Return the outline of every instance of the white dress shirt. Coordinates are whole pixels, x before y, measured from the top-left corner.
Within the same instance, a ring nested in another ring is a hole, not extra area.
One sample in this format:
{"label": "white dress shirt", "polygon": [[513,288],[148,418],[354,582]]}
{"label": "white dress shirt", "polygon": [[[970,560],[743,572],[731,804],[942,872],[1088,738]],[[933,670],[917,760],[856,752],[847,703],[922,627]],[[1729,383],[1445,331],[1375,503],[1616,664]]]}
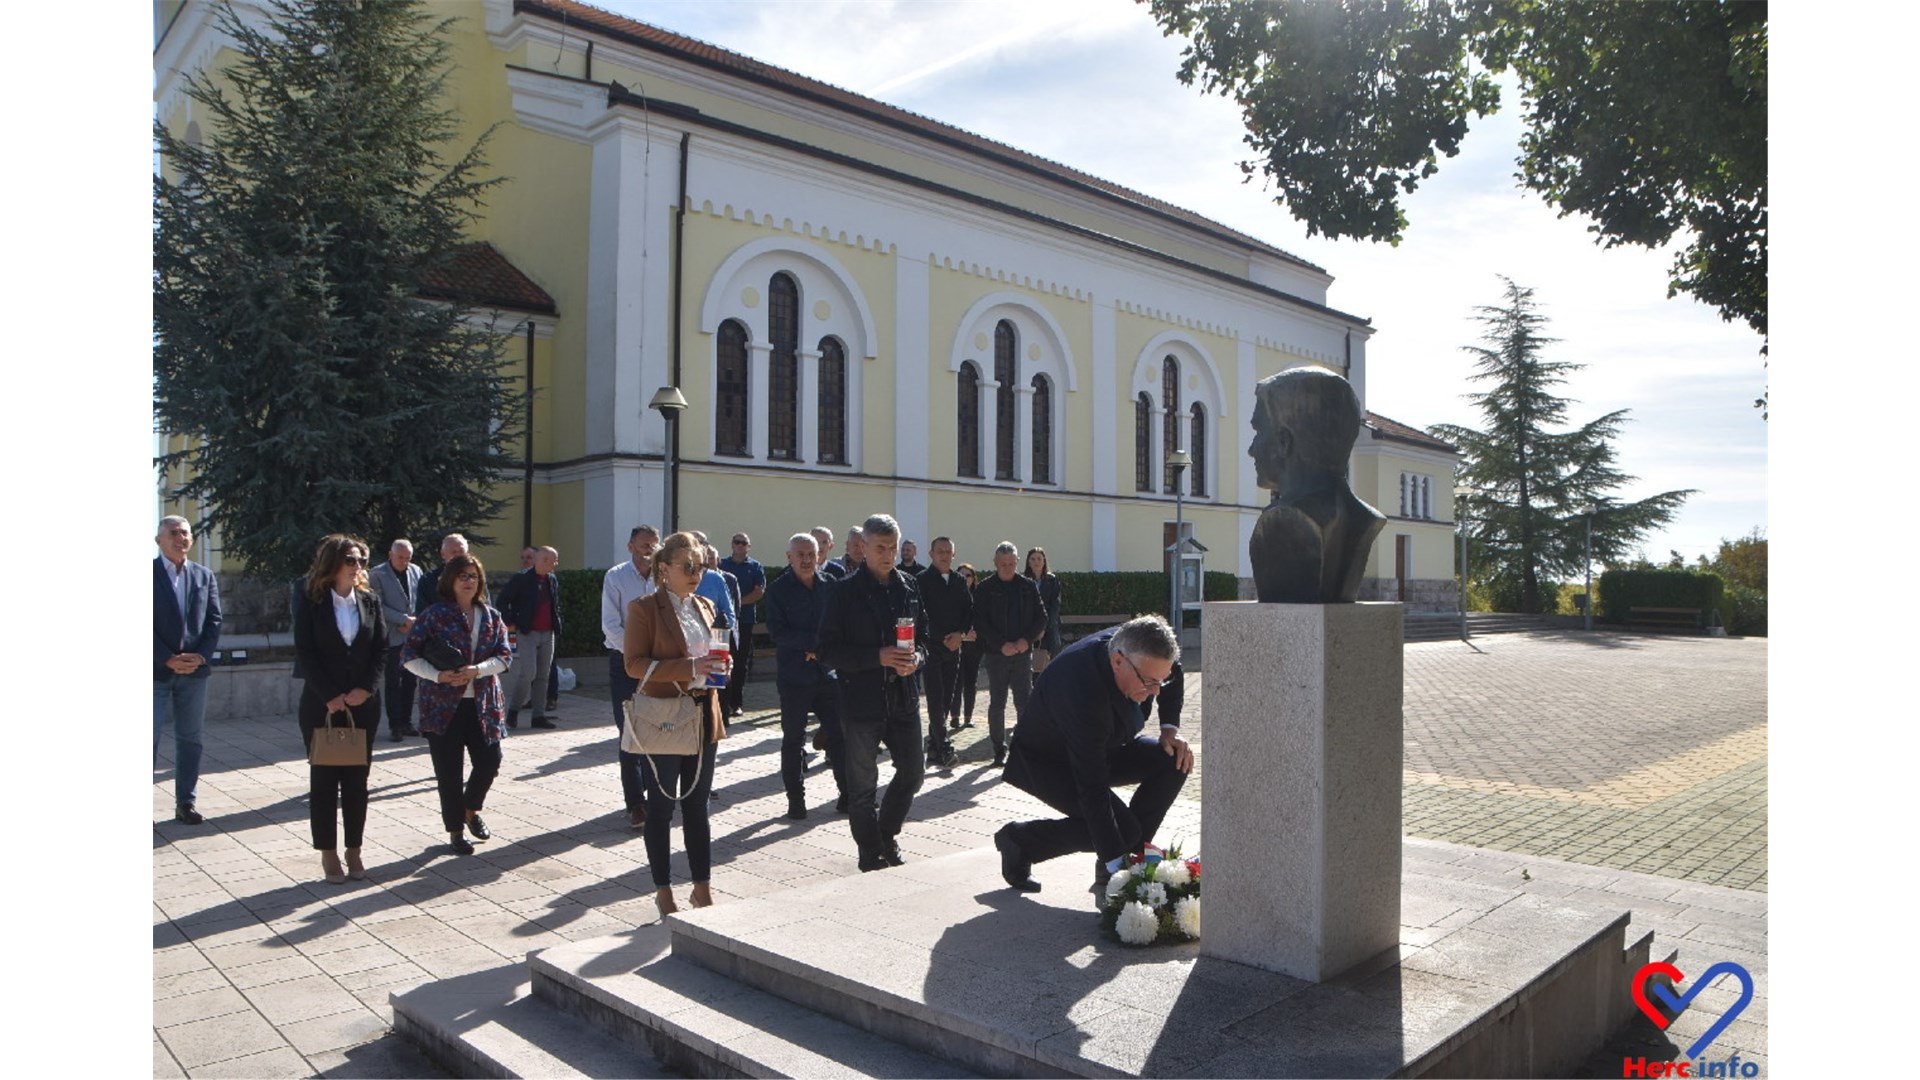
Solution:
{"label": "white dress shirt", "polygon": [[357,591],[351,590],[344,597],[335,590],[329,588],[335,622],[343,641],[351,644],[359,630],[361,622],[359,600]]}
{"label": "white dress shirt", "polygon": [[631,601],[649,596],[657,587],[652,577],[642,574],[630,560],[606,571],[603,581],[601,619],[605,647],[616,652],[624,652],[624,624],[627,608]]}

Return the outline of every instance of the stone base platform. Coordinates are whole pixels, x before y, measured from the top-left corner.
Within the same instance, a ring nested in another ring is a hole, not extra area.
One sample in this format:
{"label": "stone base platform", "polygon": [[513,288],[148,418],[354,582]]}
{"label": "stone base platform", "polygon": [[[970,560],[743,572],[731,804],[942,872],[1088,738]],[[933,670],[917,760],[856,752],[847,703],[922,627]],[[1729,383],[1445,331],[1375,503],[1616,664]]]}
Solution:
{"label": "stone base platform", "polygon": [[1628,910],[1501,889],[1423,871],[1421,841],[1407,842],[1400,948],[1321,985],[1200,955],[1196,944],[1136,950],[1101,936],[1087,888],[1091,860],[1061,859],[1035,868],[1045,890],[1029,897],[1003,887],[993,850],[967,852],[679,915],[630,933],[548,949],[530,956],[529,979],[510,991],[440,982],[393,998],[395,1027],[461,1075],[658,1075],[661,1068],[701,1076],[1513,1076],[1566,1074],[1634,1013],[1628,982],[1653,949],[1651,933],[1627,945]]}

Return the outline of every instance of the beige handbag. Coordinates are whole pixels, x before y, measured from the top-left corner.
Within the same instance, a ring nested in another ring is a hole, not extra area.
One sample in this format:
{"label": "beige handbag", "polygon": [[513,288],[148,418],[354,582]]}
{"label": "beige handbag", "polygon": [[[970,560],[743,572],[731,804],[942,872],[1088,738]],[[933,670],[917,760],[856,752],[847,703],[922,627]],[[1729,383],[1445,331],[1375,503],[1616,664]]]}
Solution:
{"label": "beige handbag", "polygon": [[[338,713],[329,712],[323,725],[315,728],[311,737],[309,749],[309,761],[311,765],[332,766],[365,766],[369,764],[368,731],[354,726],[351,713],[344,710]],[[333,715],[344,715],[348,721],[343,727],[333,723]]]}
{"label": "beige handbag", "polygon": [[621,751],[648,756],[650,768],[652,755],[694,756],[697,760],[694,776],[677,795],[663,791],[669,798],[677,802],[698,786],[700,772],[704,765],[703,732],[706,716],[700,702],[691,696],[684,685],[675,684],[677,692],[672,698],[647,697],[643,689],[660,661],[651,662],[640,680],[640,687],[624,706],[626,721],[622,728]]}

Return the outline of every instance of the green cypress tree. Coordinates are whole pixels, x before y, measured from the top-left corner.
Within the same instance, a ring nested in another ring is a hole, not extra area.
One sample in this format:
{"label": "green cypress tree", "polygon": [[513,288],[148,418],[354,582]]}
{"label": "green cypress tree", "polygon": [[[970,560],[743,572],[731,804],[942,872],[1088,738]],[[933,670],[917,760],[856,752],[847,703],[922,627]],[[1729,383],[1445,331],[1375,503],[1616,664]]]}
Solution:
{"label": "green cypress tree", "polygon": [[1693,490],[1669,491],[1632,502],[1617,501],[1610,493],[1636,479],[1616,469],[1613,441],[1626,421],[1627,409],[1609,413],[1571,430],[1559,430],[1567,421],[1567,400],[1550,392],[1582,364],[1545,359],[1542,349],[1556,340],[1542,335],[1547,319],[1536,310],[1532,291],[1505,278],[1505,304],[1477,308],[1485,345],[1462,347],[1477,357],[1473,380],[1491,382],[1491,388],[1468,396],[1485,418],[1485,430],[1442,424],[1428,430],[1463,451],[1456,487],[1456,522],[1474,549],[1469,561],[1470,581],[1485,588],[1502,609],[1510,605],[1527,614],[1553,610],[1554,602],[1543,603],[1543,584],[1574,574],[1584,566],[1588,507],[1592,507],[1592,556],[1602,565],[1622,561],[1652,527],[1669,522]]}
{"label": "green cypress tree", "polygon": [[332,530],[355,532],[377,546],[398,535],[471,531],[500,512],[491,487],[510,460],[526,399],[500,369],[501,337],[468,321],[468,312],[420,296],[422,277],[447,264],[498,178],[483,178],[485,135],[451,161],[442,155],[457,133],[455,116],[442,105],[448,67],[447,20],[432,19],[412,0],[293,0],[270,13],[266,31],[250,30],[228,8],[218,16],[240,58],[216,77],[204,72],[189,77],[187,95],[200,107],[205,137],[198,146],[154,127],[162,168],[154,180],[154,384],[157,425],[165,433],[190,436],[188,448],[161,457],[161,465],[187,465],[187,479],[168,494],[205,501],[224,548],[257,573],[284,576],[305,570],[316,538]]}

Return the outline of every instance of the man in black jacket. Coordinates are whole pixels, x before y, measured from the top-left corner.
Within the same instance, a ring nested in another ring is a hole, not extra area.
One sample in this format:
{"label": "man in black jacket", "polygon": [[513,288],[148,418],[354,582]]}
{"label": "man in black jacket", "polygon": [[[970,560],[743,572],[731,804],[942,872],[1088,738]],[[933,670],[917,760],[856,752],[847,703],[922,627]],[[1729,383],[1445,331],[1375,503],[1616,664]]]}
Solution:
{"label": "man in black jacket", "polygon": [[830,581],[817,573],[817,542],[806,532],[792,535],[787,548],[788,571],[766,588],[769,635],[776,647],[776,683],[781,713],[782,735],[780,774],[788,799],[788,819],[807,818],[804,779],[806,759],[805,728],[809,712],[818,717],[824,745],[839,796],[837,810],[846,810],[840,691],[835,673],[821,662],[815,650]]}
{"label": "man in black jacket", "polygon": [[1046,630],[1046,611],[1035,581],[1017,574],[1018,550],[1011,541],[1002,541],[994,551],[995,575],[979,583],[974,594],[974,626],[980,643],[982,664],[988,672],[990,693],[989,730],[994,749],[994,766],[1004,765],[1006,758],[1005,704],[1010,690],[1013,698],[1016,724],[1024,716],[1032,678],[1032,646]]}
{"label": "man in black jacket", "polygon": [[[1030,875],[1032,863],[1075,852],[1096,851],[1099,860],[1094,885],[1100,888],[1126,855],[1152,839],[1191,770],[1193,758],[1187,743],[1177,735],[1184,679],[1178,665],[1179,645],[1169,624],[1159,616],[1143,616],[1080,640],[1053,659],[1038,679],[1014,740],[1005,780],[1065,814],[1065,818],[1008,824],[994,835],[1006,882],[1020,891],[1039,891]],[[1149,699],[1158,696],[1161,723],[1157,734],[1143,733]],[[1138,784],[1130,801],[1122,804],[1113,787]]]}
{"label": "man in black jacket", "polygon": [[[865,562],[829,590],[815,651],[821,662],[837,672],[843,696],[844,770],[851,830],[859,851],[859,869],[864,872],[904,864],[896,839],[924,775],[915,674],[925,661],[926,621],[913,580],[895,568],[900,528],[890,514],[868,517],[861,530],[866,541]],[[876,810],[878,748],[885,743],[895,772]],[[912,632],[912,648],[896,646],[902,623]]]}
{"label": "man in black jacket", "polygon": [[928,728],[927,751],[929,760],[949,769],[954,762],[954,753],[948,733],[950,717],[953,729],[958,727],[960,695],[960,653],[963,635],[973,627],[973,598],[964,578],[953,570],[954,547],[950,537],[939,536],[930,545],[931,564],[916,579],[930,630],[927,642],[928,665],[923,675],[927,697]]}

